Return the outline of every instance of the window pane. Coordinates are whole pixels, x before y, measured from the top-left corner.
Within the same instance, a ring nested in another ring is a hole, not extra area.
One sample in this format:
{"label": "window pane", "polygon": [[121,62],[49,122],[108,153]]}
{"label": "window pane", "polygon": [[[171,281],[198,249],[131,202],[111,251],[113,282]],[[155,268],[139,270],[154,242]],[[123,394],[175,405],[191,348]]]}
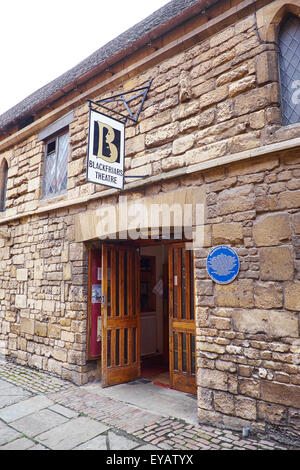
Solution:
{"label": "window pane", "polygon": [[57,166],[56,170],[57,184],[57,193],[61,192],[67,189],[67,181],[68,159],[68,134],[64,134],[58,138],[58,145]]}
{"label": "window pane", "polygon": [[6,194],[7,188],[8,170],[8,166],[6,160],[4,159],[1,164],[0,171],[0,211],[5,211],[6,207]]}
{"label": "window pane", "polygon": [[300,47],[300,20],[294,16],[290,16],[282,25],[280,31],[278,40],[279,50],[279,63],[281,88],[282,110],[283,124],[288,125],[300,122],[300,57],[299,53]]}
{"label": "window pane", "polygon": [[43,192],[44,196],[53,195],[56,193],[56,155],[57,154],[53,153],[49,155],[48,154],[45,158],[44,177],[44,188]]}

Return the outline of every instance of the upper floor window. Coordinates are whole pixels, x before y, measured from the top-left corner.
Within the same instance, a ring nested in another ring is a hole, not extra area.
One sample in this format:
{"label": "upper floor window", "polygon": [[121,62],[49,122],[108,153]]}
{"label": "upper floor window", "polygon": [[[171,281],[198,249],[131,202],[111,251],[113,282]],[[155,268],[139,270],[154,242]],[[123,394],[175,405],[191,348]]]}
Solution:
{"label": "upper floor window", "polygon": [[8,165],[6,159],[3,159],[0,166],[0,212],[4,212],[6,209],[6,192],[7,188],[8,170]]}
{"label": "upper floor window", "polygon": [[64,193],[67,189],[68,161],[69,137],[67,132],[50,139],[46,142],[46,148],[44,164],[43,194],[43,197],[52,197]]}
{"label": "upper floor window", "polygon": [[281,88],[282,112],[283,124],[286,125],[292,124],[300,122],[300,19],[297,17],[292,15],[287,17],[281,25],[278,38],[279,52],[279,64]]}

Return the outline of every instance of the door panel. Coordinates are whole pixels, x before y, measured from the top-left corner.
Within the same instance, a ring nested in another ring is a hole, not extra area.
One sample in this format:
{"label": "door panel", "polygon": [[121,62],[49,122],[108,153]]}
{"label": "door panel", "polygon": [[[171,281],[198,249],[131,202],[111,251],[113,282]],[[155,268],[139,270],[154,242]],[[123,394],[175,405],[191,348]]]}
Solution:
{"label": "door panel", "polygon": [[170,375],[172,388],[195,394],[196,390],[195,332],[194,307],[194,283],[193,252],[185,249],[184,244],[180,245],[176,244],[169,247],[169,334],[170,356]]}
{"label": "door panel", "polygon": [[139,257],[136,249],[129,247],[124,247],[108,245],[103,245],[102,250],[103,272],[103,291],[104,297],[102,331],[102,387],[123,383],[127,382],[140,376],[140,333],[139,296]]}

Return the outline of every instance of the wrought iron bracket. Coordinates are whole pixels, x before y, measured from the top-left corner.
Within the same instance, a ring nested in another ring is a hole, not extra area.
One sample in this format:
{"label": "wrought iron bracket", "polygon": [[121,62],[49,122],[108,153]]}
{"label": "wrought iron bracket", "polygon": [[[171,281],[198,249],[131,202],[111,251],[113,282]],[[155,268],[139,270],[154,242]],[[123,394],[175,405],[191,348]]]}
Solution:
{"label": "wrought iron bracket", "polygon": [[[143,87],[119,94],[110,97],[95,101],[89,100],[89,106],[93,105],[104,108],[106,110],[116,114],[120,117],[121,116],[125,124],[126,124],[128,118],[136,124],[143,107],[145,101],[153,79],[150,79],[147,85]],[[113,103],[122,102],[124,105],[128,114],[128,115],[119,112],[109,108],[105,105],[108,103]],[[140,97],[142,97],[141,102],[135,116],[130,108],[130,103]],[[134,92],[134,95],[126,98],[128,95],[132,95]]]}

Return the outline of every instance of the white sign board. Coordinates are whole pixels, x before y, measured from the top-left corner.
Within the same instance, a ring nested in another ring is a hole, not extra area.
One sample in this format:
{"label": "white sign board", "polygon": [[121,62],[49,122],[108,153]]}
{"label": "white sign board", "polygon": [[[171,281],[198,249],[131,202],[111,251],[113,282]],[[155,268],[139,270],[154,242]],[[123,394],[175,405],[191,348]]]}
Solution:
{"label": "white sign board", "polygon": [[94,183],[119,189],[123,189],[124,183],[124,159],[125,137],[125,123],[107,116],[93,109],[90,109],[89,130],[88,159],[87,157],[87,181]]}

